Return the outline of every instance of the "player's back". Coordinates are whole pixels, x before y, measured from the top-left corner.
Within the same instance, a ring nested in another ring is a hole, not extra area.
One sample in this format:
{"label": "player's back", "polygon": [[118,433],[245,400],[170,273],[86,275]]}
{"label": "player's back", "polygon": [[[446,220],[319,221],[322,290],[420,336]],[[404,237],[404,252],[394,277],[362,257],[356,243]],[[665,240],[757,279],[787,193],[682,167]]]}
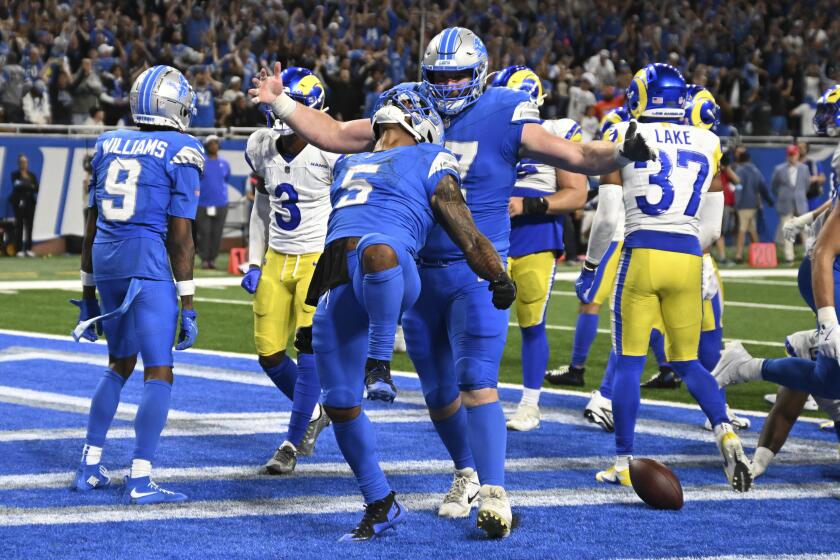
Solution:
{"label": "player's back", "polygon": [[382,233],[401,241],[409,251],[416,253],[424,244],[434,221],[430,200],[438,183],[444,174],[449,174],[457,178],[457,163],[453,155],[443,147],[426,143],[413,146],[399,147],[379,152],[362,153],[341,158],[335,166],[335,180],[331,189],[332,212],[328,223],[327,244],[342,237],[358,237],[371,233]]}
{"label": "player's back", "polygon": [[[721,155],[719,139],[713,132],[695,127],[664,122],[639,123],[638,129],[658,155],[655,162],[639,162],[625,166],[621,171],[624,192],[626,236],[629,246],[640,246],[695,253],[699,252],[699,221],[698,214],[703,194],[707,192],[718,169]],[[616,124],[617,138],[622,138],[629,123]]]}
{"label": "player's back", "polygon": [[164,247],[170,215],[194,219],[198,185],[196,181],[204,166],[204,151],[200,142],[190,135],[174,131],[139,131],[120,130],[103,133],[98,140],[92,164],[90,205],[98,208],[97,231],[94,242],[98,246],[106,244],[118,244],[111,247],[107,259],[105,247],[99,247],[95,254],[95,273],[97,278],[135,276],[172,278]]}

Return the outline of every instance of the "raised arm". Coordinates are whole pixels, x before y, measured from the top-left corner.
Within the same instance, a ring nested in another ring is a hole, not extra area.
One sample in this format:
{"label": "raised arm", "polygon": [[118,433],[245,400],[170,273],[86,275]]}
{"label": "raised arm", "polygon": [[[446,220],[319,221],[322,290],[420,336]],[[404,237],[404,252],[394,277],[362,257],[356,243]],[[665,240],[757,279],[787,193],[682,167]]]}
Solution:
{"label": "raised arm", "polygon": [[648,145],[641,134],[636,134],[636,122],[632,120],[628,127],[623,141],[616,144],[604,141],[597,141],[585,143],[576,143],[552,134],[536,123],[528,123],[524,125],[521,140],[521,155],[561,169],[591,175],[598,175],[614,171],[633,161],[656,160],[656,154]]}
{"label": "raised arm", "polygon": [[321,149],[336,153],[357,153],[370,150],[374,145],[373,131],[369,120],[361,119],[345,122],[337,121],[326,113],[300,104],[284,93],[284,87],[281,76],[281,64],[276,62],[271,76],[264,67],[253,81],[254,87],[248,91],[253,103],[265,103],[270,105],[276,117],[287,124],[309,143]]}
{"label": "raised arm", "polygon": [[493,304],[500,309],[505,309],[511,306],[516,296],[515,285],[507,274],[501,259],[492,244],[476,227],[470,211],[465,202],[457,181],[447,174],[439,182],[431,199],[431,205],[436,218],[456,245],[462,250],[471,269],[483,279],[490,281],[490,288],[493,292]]}

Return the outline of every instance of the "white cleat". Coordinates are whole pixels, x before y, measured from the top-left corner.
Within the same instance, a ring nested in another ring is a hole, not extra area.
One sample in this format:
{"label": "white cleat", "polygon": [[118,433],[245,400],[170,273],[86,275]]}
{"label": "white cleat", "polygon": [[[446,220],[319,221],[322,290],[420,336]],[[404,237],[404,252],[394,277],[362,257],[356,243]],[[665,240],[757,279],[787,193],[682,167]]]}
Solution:
{"label": "white cleat", "polygon": [[717,443],[724,462],[723,466],[728,482],[736,492],[749,492],[753,481],[752,466],[744,451],[739,438],[728,424],[722,424],[716,435]]}
{"label": "white cleat", "polygon": [[799,331],[790,335],[785,338],[785,349],[788,356],[812,360],[816,359],[818,339],[818,330],[811,330]]}
{"label": "white cleat", "polygon": [[506,425],[509,430],[524,432],[530,431],[540,427],[540,412],[537,406],[519,403],[516,412],[508,418]]}
{"label": "white cleat", "polygon": [[477,505],[479,493],[481,487],[479,481],[477,473],[474,469],[467,467],[456,471],[449,491],[444,498],[442,503],[438,510],[439,517],[454,518],[464,518],[469,517],[471,509]]}
{"label": "white cleat", "polygon": [[393,349],[395,353],[407,353],[407,348],[403,329],[401,325],[398,325],[396,331],[394,345]]}
{"label": "white cleat", "polygon": [[812,395],[809,395],[804,405],[804,410],[809,411],[816,411],[820,408]]}
{"label": "white cleat", "polygon": [[768,393],[770,394],[765,394],[763,398],[765,402],[771,405],[775,405],[777,398],[777,393]]}
{"label": "white cleat", "polygon": [[601,427],[606,432],[610,433],[614,432],[614,424],[611,400],[603,397],[599,391],[595,390],[585,408],[583,415],[587,420]]}
{"label": "white cleat", "polygon": [[[738,431],[741,430],[748,430],[751,426],[751,419],[744,417],[740,417],[735,414],[727,403],[726,412],[728,419],[734,430]],[[712,431],[711,421],[707,418],[704,424],[704,430]]]}
{"label": "white cleat", "polygon": [[479,496],[481,502],[477,518],[477,527],[483,530],[488,538],[503,538],[510,535],[512,524],[512,513],[510,505],[505,489],[501,486],[481,485]]}
{"label": "white cleat", "polygon": [[725,387],[729,385],[743,383],[760,378],[760,366],[755,366],[749,367],[754,359],[744,348],[740,341],[732,341],[727,343],[724,350],[721,355],[717,365],[711,373],[718,383],[718,387]]}

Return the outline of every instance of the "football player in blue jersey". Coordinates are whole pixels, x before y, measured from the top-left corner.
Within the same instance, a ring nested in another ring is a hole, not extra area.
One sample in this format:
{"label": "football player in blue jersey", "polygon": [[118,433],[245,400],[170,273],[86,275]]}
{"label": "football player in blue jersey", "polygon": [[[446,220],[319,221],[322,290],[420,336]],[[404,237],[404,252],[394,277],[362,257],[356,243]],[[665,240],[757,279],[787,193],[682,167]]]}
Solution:
{"label": "football player in blue jersey", "polygon": [[[491,538],[509,535],[513,516],[504,487],[504,465],[506,449],[506,422],[497,391],[498,369],[507,334],[508,312],[494,308],[485,296],[489,283],[477,280],[467,265],[463,253],[449,238],[442,227],[434,227],[418,259],[423,289],[414,307],[405,313],[403,323],[409,354],[419,374],[433,423],[456,466],[454,481],[438,512],[443,517],[467,517],[480,497],[477,525]],[[428,91],[445,122],[447,146],[458,159],[466,202],[480,231],[491,240],[504,259],[508,252],[510,223],[507,206],[516,177],[516,163],[525,156],[558,168],[585,174],[598,174],[614,170],[626,163],[657,158],[633,124],[621,142],[614,145],[607,142],[575,143],[552,134],[540,125],[539,110],[527,94],[500,87],[484,90],[487,72],[487,51],[482,41],[469,29],[455,27],[446,29],[432,39],[424,53],[422,88]],[[271,103],[273,113],[311,143],[332,152],[353,153],[369,150],[374,140],[367,120],[340,122],[295,102],[283,92],[280,63],[275,63],[273,75],[263,68],[249,93],[253,102]]]}
{"label": "football player in blue jersey", "polygon": [[477,273],[493,294],[482,294],[497,309],[506,309],[514,302],[516,289],[492,243],[478,231],[461,194],[457,159],[443,145],[443,125],[431,102],[418,92],[398,87],[381,94],[371,120],[376,143],[373,151],[342,158],[335,167],[336,177],[330,192],[333,209],[329,219],[326,246],[311,282],[307,302],[318,304],[313,323],[313,345],[327,413],[332,420],[338,445],[356,477],[367,506],[361,522],[340,540],[364,542],[405,521],[405,512],[379,466],[372,424],[361,407],[364,385],[365,355],[391,352],[398,319],[419,298],[420,282],[415,260],[436,220],[465,255],[473,282]]}
{"label": "football player in blue jersey", "polygon": [[[109,364],[94,393],[88,422],[86,442],[75,480],[76,490],[87,491],[110,486],[110,476],[100,462],[107,432],[119,405],[121,389],[135,368],[138,353],[142,356],[144,367],[144,388],[135,419],[136,442],[129,475],[125,479],[123,500],[130,505],[185,501],[186,495],[161,488],[151,480],[151,465],[169,410],[173,373],[172,346],[178,323],[180,295],[180,329],[176,350],[191,348],[199,331],[194,304],[192,221],[195,217],[200,177],[206,160],[201,142],[185,132],[195,111],[195,94],[183,74],[170,66],[155,66],[144,71],[135,81],[130,92],[131,113],[140,130],[107,131],[98,138],[92,163],[89,208],[81,263],[82,299],[71,301],[81,309],[74,337],[95,341],[104,330],[108,345]],[[101,310],[95,291],[99,291]]]}

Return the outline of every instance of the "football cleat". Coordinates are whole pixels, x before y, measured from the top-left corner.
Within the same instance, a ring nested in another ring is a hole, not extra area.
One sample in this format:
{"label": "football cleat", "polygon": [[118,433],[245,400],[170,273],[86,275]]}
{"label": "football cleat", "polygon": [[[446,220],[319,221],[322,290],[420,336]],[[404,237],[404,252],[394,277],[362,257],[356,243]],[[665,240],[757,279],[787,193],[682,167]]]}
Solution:
{"label": "football cleat", "polygon": [[[728,419],[734,430],[748,430],[751,426],[751,421],[749,418],[737,416],[730,408],[727,403],[726,410]],[[704,429],[712,432],[712,426],[710,420],[707,418],[704,424]]]}
{"label": "football cleat", "polygon": [[791,357],[795,357],[812,360],[816,359],[818,339],[818,330],[811,329],[797,332],[785,337],[785,351]]}
{"label": "football cleat", "polygon": [[133,478],[126,476],[123,492],[123,502],[132,505],[144,505],[181,502],[187,500],[187,496],[181,493],[173,492],[160,487],[156,483],[151,480],[149,476]]}
{"label": "football cleat", "polygon": [[401,325],[398,325],[396,330],[395,337],[394,346],[393,348],[395,353],[407,353],[407,348],[403,329]]}
{"label": "football cleat", "polygon": [[597,472],[595,478],[599,482],[630,487],[632,486],[630,476],[629,468],[619,469],[614,465],[605,470]]}
{"label": "football cleat", "polygon": [[728,481],[732,487],[737,492],[748,492],[752,486],[753,478],[751,465],[746,455],[743,450],[740,440],[728,424],[723,424],[721,432],[717,438],[718,446],[724,461],[723,467]]}
{"label": "football cleat", "polygon": [[396,500],[396,494],[392,491],[384,499],[365,505],[365,513],[362,519],[354,529],[340,538],[338,542],[358,542],[367,541],[382,535],[386,531],[392,528],[396,529],[397,525],[405,522],[407,513],[400,503]]}
{"label": "football cleat", "polygon": [[269,475],[280,475],[292,473],[295,469],[297,461],[297,451],[294,445],[288,441],[284,441],[271,458],[264,466]]}
{"label": "football cleat", "polygon": [[512,524],[512,514],[510,504],[506,493],[503,487],[491,485],[482,485],[479,493],[480,505],[477,518],[477,527],[485,532],[488,538],[503,538],[510,535]]}
{"label": "football cleat", "polygon": [[[712,372],[713,377],[717,380],[719,387],[725,387],[729,385],[743,383],[760,378],[760,367],[756,368],[746,367],[754,358],[750,355],[739,341],[732,341],[727,343],[716,366]],[[758,373],[758,377],[754,377],[753,373]],[[753,372],[750,370],[757,370]]]}
{"label": "football cleat", "polygon": [[320,410],[320,415],[317,419],[310,421],[302,439],[301,443],[297,448],[297,454],[301,456],[312,456],[317,439],[323,430],[330,425],[331,421],[321,404],[317,404],[316,409]]}
{"label": "football cleat", "polygon": [[652,376],[649,380],[641,384],[641,388],[654,389],[676,389],[680,387],[682,381],[669,366],[662,366],[656,374]]}
{"label": "football cleat", "polygon": [[580,367],[580,368],[569,365],[570,366],[562,366],[556,369],[547,371],[544,378],[550,383],[555,385],[584,386],[584,377],[585,367]]}
{"label": "football cleat", "polygon": [[516,412],[507,420],[506,425],[509,430],[519,431],[524,432],[533,430],[540,427],[540,412],[537,406],[523,404],[519,403]]}
{"label": "football cleat", "polygon": [[365,378],[365,383],[368,400],[379,400],[387,402],[393,402],[397,395],[397,390],[392,378],[390,370],[390,362],[382,360],[375,360],[369,359],[366,365]]}
{"label": "football cleat", "polygon": [[595,390],[585,408],[583,415],[589,422],[596,424],[602,428],[605,432],[610,433],[614,432],[614,423],[611,400],[606,398],[601,395],[600,391]]}
{"label": "football cleat", "polygon": [[768,393],[770,394],[765,394],[763,398],[765,402],[771,405],[774,405],[777,399],[777,393]]}
{"label": "football cleat", "polygon": [[812,395],[809,395],[804,405],[804,410],[809,411],[816,411],[820,408]]}
{"label": "football cleat", "polygon": [[469,517],[471,509],[479,504],[477,499],[481,487],[479,481],[477,473],[473,468],[465,467],[466,468],[456,470],[454,475],[452,484],[449,491],[445,496],[438,510],[438,516],[448,518],[464,518]]}
{"label": "football cleat", "polygon": [[74,484],[75,490],[84,492],[92,490],[105,488],[110,486],[111,480],[110,476],[106,468],[100,464],[88,465],[83,460],[76,472]]}

